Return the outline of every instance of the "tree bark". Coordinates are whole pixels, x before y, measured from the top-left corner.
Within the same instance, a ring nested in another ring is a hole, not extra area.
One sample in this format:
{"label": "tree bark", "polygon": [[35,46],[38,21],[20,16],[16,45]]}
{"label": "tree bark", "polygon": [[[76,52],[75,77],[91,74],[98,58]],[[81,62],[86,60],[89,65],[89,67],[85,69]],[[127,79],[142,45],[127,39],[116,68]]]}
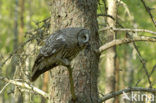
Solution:
{"label": "tree bark", "polygon": [[[18,34],[19,36],[18,27],[18,14],[19,16],[18,9],[19,5],[17,4],[19,4],[19,0],[15,0],[14,4],[15,2],[14,16],[14,39],[13,50],[16,50],[18,46]],[[11,68],[11,72],[8,74],[11,74],[11,77],[14,77],[15,72],[17,67],[16,68],[17,65],[15,59],[16,61],[16,56],[14,56],[12,57],[11,66],[12,64]],[[16,103],[14,102],[18,103],[18,97],[21,97],[18,95],[16,99],[14,95],[16,94],[14,92],[14,94],[12,94],[10,103]],[[13,85],[12,88],[14,89],[15,92],[15,90],[14,87],[15,88]]]}
{"label": "tree bark", "polygon": [[[106,51],[106,62],[105,66],[106,70],[106,84],[105,93],[109,93],[115,91],[115,75],[116,59],[116,48],[114,47],[111,48]],[[118,1],[115,0],[107,0],[108,8],[107,14],[112,16],[112,17],[116,19],[117,10],[116,6],[116,2]],[[108,42],[114,39],[115,39],[115,32],[112,30],[108,30],[107,35]],[[116,21],[108,17],[107,20],[108,26],[113,27],[117,26],[116,25]],[[111,100],[106,101],[106,103],[113,103],[114,101],[114,99],[109,99]]]}
{"label": "tree bark", "polygon": [[[119,91],[120,77],[120,71],[119,62],[119,58],[118,60],[117,56],[115,60],[116,64],[115,67],[116,65],[115,70],[115,82],[116,80],[115,85],[115,91]],[[113,102],[117,103],[120,103],[119,97],[117,97],[119,96],[115,97],[115,101]]]}
{"label": "tree bark", "polygon": [[[76,95],[77,98],[75,103],[98,103],[97,79],[98,75],[98,69],[99,55],[95,52],[98,47],[99,47],[99,43],[98,28],[96,10],[97,12],[97,1],[95,0],[51,0],[51,28],[51,32],[53,32],[59,29],[65,28],[68,27],[83,27],[88,28],[91,32],[90,45],[91,46],[81,52],[72,62],[73,68],[73,76],[74,84]],[[68,103],[72,102],[71,98],[70,87],[68,76],[67,68],[60,66],[51,70],[52,74],[51,78],[50,93],[50,103]]]}

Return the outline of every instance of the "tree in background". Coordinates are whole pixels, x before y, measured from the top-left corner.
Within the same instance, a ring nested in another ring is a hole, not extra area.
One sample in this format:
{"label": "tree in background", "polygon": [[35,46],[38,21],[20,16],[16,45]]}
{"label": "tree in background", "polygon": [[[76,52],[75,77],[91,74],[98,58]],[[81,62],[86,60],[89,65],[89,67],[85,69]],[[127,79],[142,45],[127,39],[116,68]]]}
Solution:
{"label": "tree in background", "polygon": [[[106,52],[106,60],[105,67],[106,71],[105,69],[106,73],[106,85],[105,92],[106,94],[111,92],[115,91],[115,85],[116,81],[115,78],[116,62],[116,47],[111,47],[113,48],[109,48]],[[112,16],[115,20],[112,20],[114,19],[108,17],[107,20],[107,26],[109,26],[113,28],[117,27],[116,26],[116,22],[117,8],[117,0],[107,0],[108,7],[107,14]],[[108,30],[106,38],[108,43],[109,42],[112,41],[114,39],[116,39],[116,35],[114,31],[112,30]],[[107,101],[105,102],[107,103],[113,103],[113,101],[115,100],[111,99]]]}

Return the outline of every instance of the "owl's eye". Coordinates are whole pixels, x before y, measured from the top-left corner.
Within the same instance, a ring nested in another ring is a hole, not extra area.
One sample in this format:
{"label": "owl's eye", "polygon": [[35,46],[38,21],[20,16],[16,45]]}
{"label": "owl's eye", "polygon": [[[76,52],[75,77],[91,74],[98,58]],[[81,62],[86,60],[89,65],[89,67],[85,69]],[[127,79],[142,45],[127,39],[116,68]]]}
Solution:
{"label": "owl's eye", "polygon": [[83,35],[82,38],[82,40],[86,41],[85,40],[87,39],[85,35]]}
{"label": "owl's eye", "polygon": [[78,41],[83,44],[86,44],[89,40],[89,36],[88,32],[84,31],[80,33],[79,33],[78,37]]}

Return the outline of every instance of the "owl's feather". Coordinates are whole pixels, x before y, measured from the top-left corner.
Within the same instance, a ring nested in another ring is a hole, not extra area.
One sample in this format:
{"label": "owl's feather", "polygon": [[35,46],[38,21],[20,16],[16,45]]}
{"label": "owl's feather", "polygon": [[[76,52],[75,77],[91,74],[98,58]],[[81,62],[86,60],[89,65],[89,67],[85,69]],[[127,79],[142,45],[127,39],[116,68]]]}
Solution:
{"label": "owl's feather", "polygon": [[56,62],[56,58],[55,57],[58,52],[65,47],[65,41],[61,40],[62,39],[57,39],[58,36],[62,34],[52,34],[47,40],[45,46],[42,47],[39,54],[36,59],[34,65],[32,69],[32,74],[31,81],[35,81],[38,77],[41,74],[56,66],[58,65],[54,62]]}
{"label": "owl's feather", "polygon": [[79,43],[78,38],[78,34],[81,30],[85,30],[81,28],[65,28],[67,29],[60,30],[54,33],[48,37],[46,41],[44,46],[40,49],[40,52],[35,61],[34,65],[32,69],[32,72],[31,81],[35,81],[41,74],[59,65],[63,64],[62,61],[67,60],[71,61],[79,52],[79,51],[83,48],[78,45]]}

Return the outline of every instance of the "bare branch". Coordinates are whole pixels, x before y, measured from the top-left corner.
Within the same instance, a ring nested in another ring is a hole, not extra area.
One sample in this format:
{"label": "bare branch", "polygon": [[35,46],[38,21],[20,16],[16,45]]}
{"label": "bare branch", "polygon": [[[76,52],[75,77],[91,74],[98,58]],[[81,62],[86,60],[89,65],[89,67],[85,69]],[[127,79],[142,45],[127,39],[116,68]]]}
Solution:
{"label": "bare branch", "polygon": [[[142,57],[140,52],[137,47],[135,43],[133,41],[133,45],[135,49],[137,52],[139,59],[143,66],[143,68],[147,77],[148,82],[150,86],[151,89],[152,87],[152,83],[150,79],[150,74],[149,76],[148,70],[146,66],[146,60]],[[141,81],[140,79],[138,83],[137,81],[137,86],[140,81]]]}
{"label": "bare branch", "polygon": [[31,90],[38,94],[39,94],[45,98],[49,99],[49,95],[43,91],[33,86],[28,84],[25,82],[19,82],[15,80],[10,80],[4,77],[0,77],[0,80],[2,80],[9,83],[13,84],[19,87],[25,88],[29,90]]}
{"label": "bare branch", "polygon": [[[132,41],[132,43],[138,55],[139,59],[143,66],[143,70],[144,69],[149,83],[150,87],[151,88],[152,88],[152,84],[150,78],[150,76],[146,67],[146,63],[144,58],[142,57],[140,52],[137,47],[134,41]],[[132,40],[132,36],[127,32],[145,32],[153,34],[156,34],[156,32],[150,31],[151,30],[141,29],[123,29],[124,27],[119,23],[117,21],[117,23],[122,29],[120,29],[120,31],[126,31],[126,33]],[[110,29],[113,29],[111,27],[107,27],[105,28],[100,30],[99,32]],[[136,84],[137,86],[138,84],[141,80],[142,79],[138,80],[138,82]],[[112,19],[114,20],[113,17]]]}
{"label": "bare branch", "polygon": [[150,17],[152,21],[156,28],[156,21],[155,21],[153,16],[151,12],[151,10],[146,4],[144,1],[145,0],[141,0],[142,3]]}
{"label": "bare branch", "polygon": [[156,70],[156,63],[153,67],[152,72],[151,70],[150,77]]}
{"label": "bare branch", "polygon": [[4,89],[11,83],[7,83],[2,89],[0,92],[0,95],[4,90]]}
{"label": "bare branch", "polygon": [[20,45],[19,45],[17,49],[10,53],[8,57],[2,62],[0,64],[0,69],[5,65],[8,60],[12,58],[12,56],[16,54],[18,51],[19,50],[23,48],[26,44],[36,39],[38,39],[36,38],[40,36],[38,35],[40,31],[44,28],[45,29],[49,29],[47,28],[51,25],[49,23],[50,17],[47,17],[47,18],[41,21],[37,22],[36,21],[36,25],[38,25],[43,22],[45,24],[40,27],[38,27],[38,28],[25,33],[25,38],[26,36],[26,34],[30,34],[33,36],[29,37],[29,39],[24,42]]}
{"label": "bare branch", "polygon": [[125,9],[126,14],[127,13],[129,18],[131,19],[129,20],[133,20],[134,18],[131,14],[129,9],[128,8],[127,4],[120,0],[118,0],[118,4],[119,2]]}
{"label": "bare branch", "polygon": [[116,19],[112,16],[107,14],[97,14],[98,17],[102,16],[109,17],[114,20]]}
{"label": "bare branch", "polygon": [[132,38],[134,39],[129,38],[119,39],[114,40],[103,45],[99,48],[99,51],[102,52],[105,50],[106,50],[116,45],[119,45],[132,42],[137,41],[145,41],[156,42],[156,38],[148,37],[143,36],[139,36],[137,37]]}
{"label": "bare branch", "polygon": [[107,100],[115,97],[115,96],[119,96],[119,95],[123,94],[123,92],[127,93],[133,91],[140,91],[145,92],[156,93],[156,89],[149,88],[135,87],[131,87],[133,88],[129,88],[125,89],[115,92],[107,94],[103,97],[100,99],[98,103],[101,103]]}
{"label": "bare branch", "polygon": [[[146,71],[147,71],[147,68],[145,68],[146,70],[145,72],[146,72],[146,74],[148,78],[148,81],[150,85],[150,88],[152,88],[152,83],[151,83],[150,78],[156,69],[156,65],[154,65],[154,67],[153,67],[152,71],[150,72],[150,74],[147,75],[147,72]],[[140,79],[137,81],[135,86],[137,86],[139,84],[139,82],[141,82],[142,79]],[[146,62],[143,63],[143,67],[146,67]],[[142,57],[141,57],[142,58]],[[144,60],[144,59],[143,60]],[[141,60],[140,60],[141,61]],[[141,63],[142,63],[142,62]],[[145,66],[144,65],[145,65]]]}
{"label": "bare branch", "polygon": [[8,60],[12,58],[12,56],[16,54],[18,51],[19,50],[22,48],[28,43],[32,41],[37,37],[35,36],[32,37],[20,45],[18,45],[20,46],[11,53],[9,55],[0,65],[0,69],[5,65]]}
{"label": "bare branch", "polygon": [[115,28],[109,27],[105,27],[99,30],[99,32],[100,32],[108,30],[120,31],[131,32],[144,32],[154,34],[156,35],[156,32],[150,30],[144,29],[137,29],[123,28]]}
{"label": "bare branch", "polygon": [[70,89],[73,101],[77,100],[76,99],[75,91],[73,77],[72,76],[73,68],[70,67],[72,66],[66,66],[68,69],[69,77],[70,85]]}

